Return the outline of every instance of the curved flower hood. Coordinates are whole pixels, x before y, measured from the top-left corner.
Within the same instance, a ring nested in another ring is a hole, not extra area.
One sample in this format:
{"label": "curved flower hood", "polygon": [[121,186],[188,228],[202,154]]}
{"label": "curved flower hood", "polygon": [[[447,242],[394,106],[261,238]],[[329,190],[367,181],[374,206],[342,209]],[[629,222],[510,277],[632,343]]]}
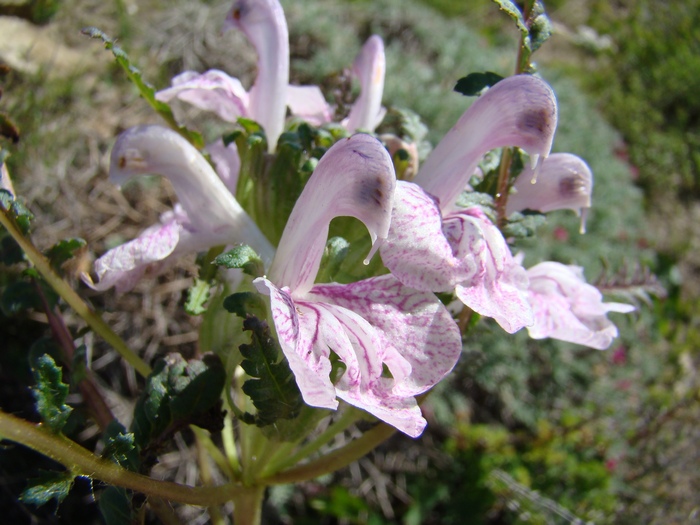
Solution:
{"label": "curved flower hood", "polygon": [[191,71],[184,72],[172,79],[172,87],[158,92],[156,98],[166,102],[178,98],[201,109],[214,112],[225,121],[234,122],[241,116],[257,121],[266,132],[269,150],[274,151],[279,136],[284,128],[287,105],[297,115],[317,125],[331,120],[331,111],[318,86],[289,86],[289,44],[287,23],[280,3],[276,0],[237,0],[229,11],[224,24],[224,30],[235,28],[243,32],[256,49],[258,56],[258,70],[257,77],[250,91],[246,91],[240,81],[219,70],[210,70],[202,74]]}
{"label": "curved flower hood", "polygon": [[[380,142],[368,135],[356,135],[336,143],[321,159],[292,211],[268,276],[253,281],[259,291],[270,296],[272,315],[281,346],[293,372],[305,402],[313,406],[335,409],[339,398],[370,413],[411,436],[419,436],[426,424],[414,396],[431,388],[453,368],[461,352],[461,336],[449,313],[433,294],[409,289],[389,274],[348,284],[314,284],[332,218],[345,215],[356,217],[366,225],[374,245],[373,251],[388,234],[394,197],[395,177],[390,157]],[[333,382],[331,376],[331,352],[337,356],[343,367],[342,375]]]}
{"label": "curved flower hood", "polygon": [[421,168],[413,183],[399,181],[389,237],[381,249],[382,261],[401,282],[419,290],[438,292],[454,291],[464,304],[481,314],[493,318],[509,333],[533,323],[532,311],[527,298],[527,277],[524,270],[513,258],[506,241],[498,229],[479,207],[460,208],[455,203],[460,193],[464,191],[481,158],[494,147],[517,146],[529,152],[536,169],[550,150],[556,125],[557,107],[553,92],[545,82],[532,76],[518,75],[500,81],[475,101],[432,152]]}
{"label": "curved flower hood", "polygon": [[494,148],[515,146],[523,149],[531,156],[531,163],[536,169],[541,159],[549,156],[557,121],[557,108],[555,96],[548,84],[539,78],[528,75],[518,75],[502,80],[490,88],[472,104],[426,159],[413,181],[440,201],[440,210],[451,211],[458,196],[464,189],[482,157]]}
{"label": "curved flower hood", "polygon": [[573,209],[581,218],[581,233],[585,233],[585,222],[588,211],[591,206],[591,198],[593,186],[593,175],[587,164],[580,158],[574,155],[566,153],[554,153],[542,162],[536,182],[533,182],[536,173],[530,168],[526,168],[518,177],[513,185],[514,193],[509,196],[506,209],[507,214],[528,209],[539,211],[543,213],[561,209]]}
{"label": "curved flower hood", "polygon": [[361,88],[359,97],[353,105],[344,125],[351,133],[361,129],[372,133],[381,122],[386,112],[381,106],[386,70],[386,64],[383,40],[377,35],[373,35],[366,42],[354,61],[353,68],[353,73],[359,80]]}
{"label": "curved flower hood", "polygon": [[172,213],[165,214],[161,219],[161,223],[146,230],[136,239],[109,251],[94,264],[100,282],[91,286],[101,290],[115,285],[120,292],[129,290],[148,269],[149,265],[162,262],[171,255],[204,250],[216,245],[244,243],[254,248],[269,265],[275,250],[238,203],[206,159],[189,142],[172,130],[158,126],[139,126],[127,130],[118,137],[111,154],[110,179],[119,186],[134,176],[146,174],[159,174],[169,179],[179,199],[179,204]]}

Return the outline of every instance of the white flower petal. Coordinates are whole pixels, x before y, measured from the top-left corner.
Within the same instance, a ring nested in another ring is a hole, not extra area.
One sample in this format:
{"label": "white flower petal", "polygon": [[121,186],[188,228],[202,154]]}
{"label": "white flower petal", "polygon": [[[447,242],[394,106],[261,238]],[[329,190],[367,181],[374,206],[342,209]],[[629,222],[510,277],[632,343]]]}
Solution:
{"label": "white flower petal", "polygon": [[298,296],[311,289],[318,271],[327,238],[330,221],[337,216],[352,216],[363,222],[368,228],[373,244],[379,239],[385,239],[388,233],[396,181],[392,162],[386,150],[378,140],[368,135],[358,134],[335,144],[324,154],[297,201],[285,227],[268,276],[278,287],[288,286],[294,295]]}
{"label": "white flower petal", "polygon": [[457,197],[464,189],[484,154],[497,147],[516,146],[525,150],[534,158],[547,156],[550,151],[557,120],[556,100],[550,87],[541,79],[528,75],[518,75],[502,80],[489,89],[474,102],[426,159],[414,181],[439,200],[442,213],[452,209]]}

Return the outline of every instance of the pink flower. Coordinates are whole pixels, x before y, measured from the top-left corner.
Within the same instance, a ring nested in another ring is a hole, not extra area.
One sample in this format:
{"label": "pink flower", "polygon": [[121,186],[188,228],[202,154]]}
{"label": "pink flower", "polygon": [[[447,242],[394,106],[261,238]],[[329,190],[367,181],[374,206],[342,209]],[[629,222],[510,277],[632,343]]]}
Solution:
{"label": "pink flower", "polygon": [[[176,97],[201,109],[214,112],[225,121],[234,122],[240,117],[246,117],[259,123],[267,135],[269,151],[274,151],[278,138],[284,129],[287,106],[294,115],[314,125],[320,125],[332,121],[332,110],[317,86],[297,86],[289,84],[289,41],[287,25],[283,10],[278,0],[236,0],[224,23],[224,29],[236,28],[242,31],[258,52],[258,73],[254,85],[247,92],[239,80],[219,70],[210,70],[202,74],[191,71],[184,72],[172,79],[172,87],[158,92],[157,99],[167,102]],[[355,60],[353,71],[361,82],[361,93],[344,124],[350,132],[360,130],[373,131],[381,121],[385,112],[381,105],[385,71],[384,47],[381,38],[375,35],[370,37]]]}
{"label": "pink flower", "polygon": [[533,339],[552,338],[579,344],[600,350],[608,348],[618,333],[616,326],[606,317],[607,312],[629,313],[635,309],[632,305],[617,303],[604,303],[602,295],[597,288],[585,282],[582,268],[575,266],[569,266],[555,262],[544,262],[534,266],[527,271],[530,283],[528,292],[534,313],[534,324],[527,329]]}
{"label": "pink flower", "polygon": [[530,153],[534,168],[550,152],[556,121],[556,101],[550,86],[536,77],[520,75],[500,81],[475,101],[433,151],[421,168],[413,183],[399,181],[389,237],[381,250],[383,262],[402,283],[419,290],[441,292],[454,291],[458,298],[478,313],[493,318],[507,331],[511,333],[532,323],[532,313],[527,294],[527,277],[524,269],[515,261],[503,235],[479,207],[462,208],[457,205],[457,197],[463,192],[483,155],[494,148],[517,145]]}
{"label": "pink flower", "polygon": [[593,176],[587,164],[577,156],[566,153],[554,153],[542,162],[535,183],[535,172],[531,169],[526,169],[519,175],[514,184],[514,193],[509,196],[506,212],[510,214],[514,212],[529,209],[544,213],[561,209],[573,209],[581,218],[581,233],[585,233],[585,222],[588,211],[591,206],[591,198],[593,186]]}
{"label": "pink flower", "polygon": [[174,98],[179,98],[201,109],[214,112],[225,121],[235,122],[239,116],[249,118],[259,123],[267,135],[269,150],[274,151],[279,136],[284,128],[287,106],[296,114],[315,124],[330,121],[331,111],[318,86],[289,86],[289,42],[287,25],[283,10],[278,0],[237,0],[228,14],[223,29],[235,28],[242,31],[258,52],[258,73],[254,85],[247,92],[240,81],[219,70],[211,70],[201,74],[188,70],[173,79],[171,88],[158,92],[157,99],[168,102]]}
{"label": "pink flower", "polygon": [[[241,207],[227,187],[204,157],[188,142],[174,131],[158,126],[139,126],[127,130],[118,137],[111,154],[110,179],[119,186],[134,176],[144,174],[159,174],[169,179],[180,201],[173,211],[162,215],[160,223],[145,230],[135,239],[109,251],[96,261],[94,267],[100,282],[94,284],[88,275],[83,276],[85,282],[95,289],[104,291],[114,285],[119,293],[129,291],[146,273],[160,270],[178,255],[200,251],[219,245],[245,243],[254,248],[269,265],[275,250]],[[217,150],[213,156],[223,171],[232,171],[235,167],[224,168],[227,163],[227,152]]]}
{"label": "pink flower", "polygon": [[381,105],[385,79],[386,65],[383,40],[378,36],[373,34],[367,41],[356,58],[353,65],[353,72],[360,82],[361,88],[359,97],[353,105],[347,119],[342,124],[352,133],[358,130],[373,132],[381,122],[386,111]]}
{"label": "pink flower", "polygon": [[[390,157],[380,142],[368,135],[356,135],[337,143],[322,157],[293,209],[267,277],[255,279],[254,283],[260,292],[270,296],[272,314],[280,344],[293,372],[305,402],[312,406],[335,409],[339,398],[370,413],[412,437],[420,436],[426,424],[414,397],[435,385],[453,368],[461,352],[461,335],[447,310],[433,294],[409,289],[391,275],[370,278],[349,284],[314,284],[327,238],[330,221],[337,216],[354,216],[366,225],[373,243],[372,253],[388,234],[396,181]],[[333,353],[342,364],[342,374],[338,379],[330,378]]]}

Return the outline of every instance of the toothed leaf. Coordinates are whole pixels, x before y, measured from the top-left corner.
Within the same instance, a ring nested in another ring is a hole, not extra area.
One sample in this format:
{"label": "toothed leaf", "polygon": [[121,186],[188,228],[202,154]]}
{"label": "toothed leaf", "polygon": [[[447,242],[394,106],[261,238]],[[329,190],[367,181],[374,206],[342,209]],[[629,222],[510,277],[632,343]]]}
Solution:
{"label": "toothed leaf", "polygon": [[267,315],[267,307],[265,302],[259,294],[251,292],[241,292],[229,296],[224,299],[223,305],[226,310],[244,319],[250,315],[260,318],[265,318]]}
{"label": "toothed leaf", "polygon": [[104,433],[104,448],[102,453],[102,457],[112,460],[122,467],[132,471],[138,471],[140,463],[139,457],[135,442],[135,437],[133,433],[128,433],[124,427],[116,419],[110,422]]}
{"label": "toothed leaf", "polygon": [[229,268],[240,268],[245,273],[254,277],[259,277],[264,275],[264,265],[259,255],[249,245],[240,245],[220,255],[213,260],[215,264]]}
{"label": "toothed leaf", "polygon": [[196,278],[194,283],[188,290],[188,298],[185,304],[185,311],[190,315],[197,316],[203,314],[207,309],[205,305],[209,298],[211,289],[211,286],[209,282]]}
{"label": "toothed leaf", "polygon": [[254,317],[248,317],[244,322],[244,330],[251,332],[251,343],[240,345],[240,351],[244,358],[241,365],[244,370],[251,378],[244,383],[243,390],[251,399],[257,410],[255,417],[255,424],[261,427],[273,424],[280,419],[292,419],[298,416],[303,405],[302,398],[294,377],[287,362],[284,358],[278,343],[272,336],[266,322]]}
{"label": "toothed leaf", "polygon": [[64,263],[74,257],[77,251],[85,247],[86,245],[86,241],[79,238],[71,238],[62,240],[57,243],[48,250],[45,255],[48,257],[54,269],[59,270]]}
{"label": "toothed leaf", "polygon": [[37,410],[44,424],[57,434],[64,427],[73,409],[65,403],[69,390],[69,386],[62,382],[62,371],[51,356],[45,354],[33,360],[32,369],[36,384],[33,391],[36,402]]}

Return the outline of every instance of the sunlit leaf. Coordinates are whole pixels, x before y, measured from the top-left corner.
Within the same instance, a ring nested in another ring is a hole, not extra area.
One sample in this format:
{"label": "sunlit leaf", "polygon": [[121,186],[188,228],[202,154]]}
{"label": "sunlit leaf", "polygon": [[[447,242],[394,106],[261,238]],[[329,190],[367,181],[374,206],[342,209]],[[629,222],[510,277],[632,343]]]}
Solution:
{"label": "sunlit leaf", "polygon": [[259,255],[248,245],[240,245],[220,255],[214,259],[214,263],[229,269],[234,268],[240,268],[245,273],[254,277],[259,277],[264,275],[264,265]]}
{"label": "sunlit leaf", "polygon": [[196,278],[194,283],[188,290],[188,297],[185,306],[185,311],[190,315],[196,316],[204,313],[207,309],[205,305],[208,300],[210,295],[211,285],[209,282]]}
{"label": "sunlit leaf", "polygon": [[71,407],[66,404],[69,386],[62,382],[62,371],[51,356],[45,354],[33,360],[32,369],[36,385],[33,389],[37,410],[44,424],[55,432],[60,432],[66,423],[72,411]]}

